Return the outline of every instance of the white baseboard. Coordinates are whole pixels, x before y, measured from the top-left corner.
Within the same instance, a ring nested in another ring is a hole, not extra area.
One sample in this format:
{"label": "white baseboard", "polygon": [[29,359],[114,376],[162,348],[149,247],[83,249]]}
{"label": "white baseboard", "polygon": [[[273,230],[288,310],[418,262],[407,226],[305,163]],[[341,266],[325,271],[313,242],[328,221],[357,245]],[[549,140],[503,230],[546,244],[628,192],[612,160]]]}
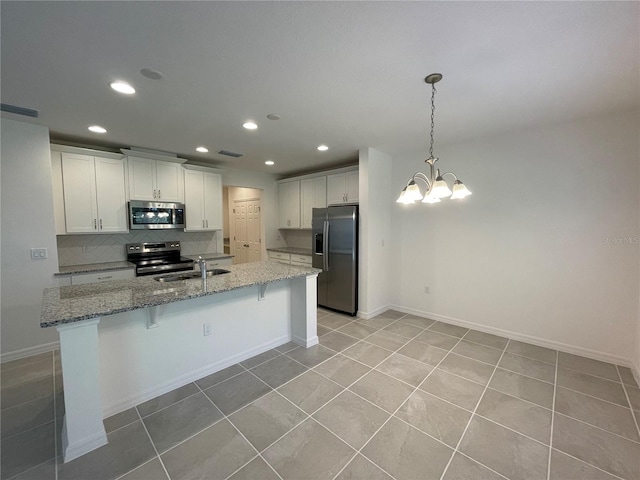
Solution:
{"label": "white baseboard", "polygon": [[0,362],[3,363],[47,352],[60,349],[59,341],[55,341],[57,342],[53,342],[41,345],[26,348],[10,352],[4,353],[0,356]]}
{"label": "white baseboard", "polygon": [[382,313],[383,313],[391,308],[391,307],[387,305],[382,307],[381,307],[371,312],[365,312],[360,310],[357,312],[357,316],[366,320],[366,319],[370,319]]}
{"label": "white baseboard", "polygon": [[[521,341],[544,347],[553,349],[567,353],[583,356],[589,358],[632,368],[634,370],[631,360],[628,358],[573,345],[529,335],[458,319],[429,312],[422,311],[404,307],[397,305],[392,305],[390,308],[406,313],[447,323],[473,329],[487,333],[501,336],[514,340]],[[634,373],[638,379],[637,368]]]}
{"label": "white baseboard", "polygon": [[64,464],[75,459],[108,443],[106,432],[103,430],[94,434],[80,442],[77,442],[72,445],[68,443],[68,440],[66,426],[66,421],[64,421],[62,429],[62,445]]}
{"label": "white baseboard", "polygon": [[123,411],[149,400],[204,377],[259,354],[288,342],[292,340],[291,336],[284,336],[215,363],[210,364],[174,378],[138,394],[121,399],[115,403],[107,405],[103,405],[103,414],[105,418]]}
{"label": "white baseboard", "polygon": [[317,335],[316,336],[306,339],[301,337],[295,336],[293,336],[292,341],[303,347],[308,348],[312,346],[316,345],[319,343],[319,339]]}

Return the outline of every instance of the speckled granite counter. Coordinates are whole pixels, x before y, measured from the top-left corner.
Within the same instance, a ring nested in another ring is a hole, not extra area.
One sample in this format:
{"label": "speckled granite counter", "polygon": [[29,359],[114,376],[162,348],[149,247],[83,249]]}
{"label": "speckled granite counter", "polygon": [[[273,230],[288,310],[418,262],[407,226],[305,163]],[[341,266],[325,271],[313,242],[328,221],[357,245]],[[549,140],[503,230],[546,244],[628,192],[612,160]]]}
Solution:
{"label": "speckled granite counter", "polygon": [[302,255],[311,256],[312,254],[312,249],[301,248],[291,247],[277,247],[273,248],[267,248],[267,251],[270,251],[286,253],[298,255]]}
{"label": "speckled granite counter", "polygon": [[229,254],[219,253],[201,253],[203,254],[189,255],[182,255],[184,256],[191,259],[197,260],[200,255],[204,260],[212,260],[227,259],[227,258],[231,259],[235,256]]}
{"label": "speckled granite counter", "polygon": [[204,288],[201,278],[172,282],[159,282],[150,277],[137,277],[133,279],[73,286],[67,286],[44,289],[43,302],[41,317],[41,327],[47,327],[115,314],[219,293],[259,284],[265,284],[282,280],[317,274],[321,270],[310,268],[292,266],[271,262],[256,262],[246,264],[225,266],[231,273],[209,277]]}
{"label": "speckled granite counter", "polygon": [[66,266],[59,267],[59,272],[53,275],[56,276],[63,276],[72,274],[91,273],[116,270],[134,269],[135,265],[126,261],[119,262],[112,262]]}

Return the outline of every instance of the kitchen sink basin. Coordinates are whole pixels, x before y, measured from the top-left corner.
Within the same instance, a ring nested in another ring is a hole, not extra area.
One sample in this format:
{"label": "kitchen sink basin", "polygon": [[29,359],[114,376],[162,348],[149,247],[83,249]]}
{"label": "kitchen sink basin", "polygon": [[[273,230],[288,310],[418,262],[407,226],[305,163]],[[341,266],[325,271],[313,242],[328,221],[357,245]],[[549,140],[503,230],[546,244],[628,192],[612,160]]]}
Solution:
{"label": "kitchen sink basin", "polygon": [[[163,282],[170,282],[186,280],[200,278],[202,274],[198,271],[194,272],[191,272],[172,274],[158,276],[154,277],[156,281]],[[224,269],[214,269],[207,271],[207,277],[229,273],[229,271]]]}

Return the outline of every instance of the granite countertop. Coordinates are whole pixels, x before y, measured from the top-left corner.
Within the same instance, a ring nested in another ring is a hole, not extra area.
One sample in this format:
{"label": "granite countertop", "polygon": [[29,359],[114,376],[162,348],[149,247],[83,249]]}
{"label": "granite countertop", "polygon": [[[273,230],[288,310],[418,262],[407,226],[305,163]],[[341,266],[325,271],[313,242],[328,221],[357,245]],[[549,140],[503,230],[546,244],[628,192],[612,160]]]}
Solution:
{"label": "granite countertop", "polygon": [[124,280],[116,280],[100,283],[50,288],[44,289],[41,317],[41,327],[49,327],[139,309],[215,294],[260,284],[266,284],[282,280],[319,274],[320,270],[312,268],[286,265],[274,262],[255,262],[224,267],[231,273],[209,277],[204,285],[201,278],[170,282],[157,282],[153,277],[147,276]]}
{"label": "granite countertop", "polygon": [[53,275],[56,276],[61,276],[73,274],[102,272],[105,271],[129,269],[134,269],[135,265],[126,261],[121,261],[119,262],[110,262],[93,264],[89,264],[66,266],[59,267],[59,272]]}
{"label": "granite countertop", "polygon": [[234,256],[229,254],[221,253],[201,253],[203,254],[189,255],[183,255],[184,257],[189,258],[195,260],[197,260],[200,255],[204,260],[214,260],[219,259],[234,258]]}
{"label": "granite countertop", "polygon": [[277,247],[273,248],[267,248],[267,251],[271,251],[291,254],[311,256],[312,254],[312,249],[308,248],[286,247]]}

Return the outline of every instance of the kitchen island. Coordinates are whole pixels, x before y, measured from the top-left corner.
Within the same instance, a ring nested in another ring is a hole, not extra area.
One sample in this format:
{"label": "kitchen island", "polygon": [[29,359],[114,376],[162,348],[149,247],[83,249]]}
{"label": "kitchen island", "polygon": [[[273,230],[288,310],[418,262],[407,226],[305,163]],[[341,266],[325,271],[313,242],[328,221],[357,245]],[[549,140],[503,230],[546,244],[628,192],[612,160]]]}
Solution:
{"label": "kitchen island", "polygon": [[206,282],[199,278],[174,282],[158,282],[152,276],[93,284],[44,289],[41,323],[42,328],[55,327],[59,332],[66,410],[63,431],[63,449],[66,462],[107,443],[102,419],[291,340],[307,348],[318,343],[316,323],[316,285],[318,270],[269,262],[258,262],[225,267],[230,273],[208,277]]}

